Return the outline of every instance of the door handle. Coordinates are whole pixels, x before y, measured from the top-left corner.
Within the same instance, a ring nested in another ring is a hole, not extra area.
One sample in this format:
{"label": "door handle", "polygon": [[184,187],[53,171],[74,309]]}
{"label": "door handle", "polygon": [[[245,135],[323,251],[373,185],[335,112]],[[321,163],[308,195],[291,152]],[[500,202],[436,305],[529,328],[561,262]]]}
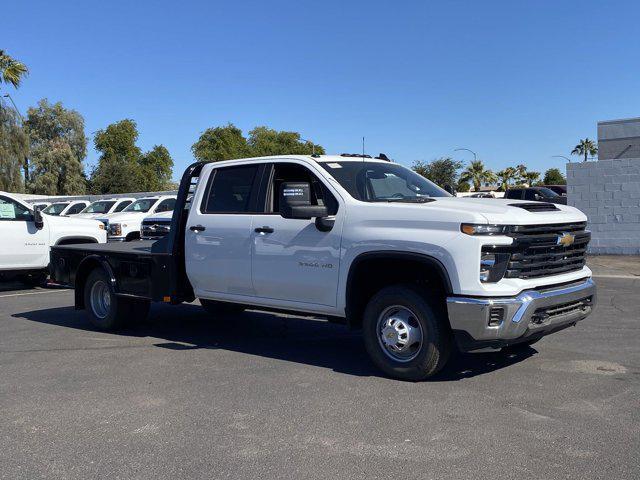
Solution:
{"label": "door handle", "polygon": [[192,231],[198,233],[198,232],[206,230],[207,229],[203,226],[201,225],[194,225],[196,226],[191,226],[190,229]]}
{"label": "door handle", "polygon": [[262,226],[264,227],[258,227],[253,230],[257,233],[273,233],[274,231],[275,230],[271,227],[267,226]]}

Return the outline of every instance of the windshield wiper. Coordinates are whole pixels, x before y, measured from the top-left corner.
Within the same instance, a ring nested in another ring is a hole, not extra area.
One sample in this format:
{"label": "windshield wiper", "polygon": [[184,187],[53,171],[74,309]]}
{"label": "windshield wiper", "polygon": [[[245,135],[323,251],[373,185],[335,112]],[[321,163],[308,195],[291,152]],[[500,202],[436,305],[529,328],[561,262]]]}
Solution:
{"label": "windshield wiper", "polygon": [[389,203],[426,203],[431,202],[436,200],[430,197],[406,197],[404,198],[394,198],[379,200],[381,201]]}

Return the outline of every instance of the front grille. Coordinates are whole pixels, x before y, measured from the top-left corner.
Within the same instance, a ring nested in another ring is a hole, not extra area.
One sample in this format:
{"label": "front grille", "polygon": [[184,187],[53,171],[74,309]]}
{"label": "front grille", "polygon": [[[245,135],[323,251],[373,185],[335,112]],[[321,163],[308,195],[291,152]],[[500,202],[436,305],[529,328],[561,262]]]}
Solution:
{"label": "front grille", "polygon": [[146,222],[146,221],[142,223],[141,232],[141,237],[147,239],[152,239],[164,237],[170,230],[171,221],[152,221]]}
{"label": "front grille", "polygon": [[[531,225],[515,226],[509,235],[515,239],[512,245],[505,247],[484,247],[482,252],[493,253],[509,253],[510,257],[504,277],[525,279],[542,277],[561,274],[582,269],[585,264],[586,249],[590,239],[590,232],[585,230],[586,222],[545,225]],[[573,236],[573,243],[566,242],[566,245],[558,242],[563,237],[567,238]]]}
{"label": "front grille", "polygon": [[586,313],[591,309],[592,303],[592,297],[590,296],[579,300],[537,309],[532,316],[531,322],[535,324],[540,324],[563,317],[569,316],[578,313]]}

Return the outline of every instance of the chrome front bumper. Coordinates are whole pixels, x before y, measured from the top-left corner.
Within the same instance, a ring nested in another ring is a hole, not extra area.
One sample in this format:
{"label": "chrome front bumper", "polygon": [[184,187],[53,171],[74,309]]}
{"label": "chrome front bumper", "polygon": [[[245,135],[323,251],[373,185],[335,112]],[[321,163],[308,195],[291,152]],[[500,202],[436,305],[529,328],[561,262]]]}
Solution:
{"label": "chrome front bumper", "polygon": [[545,335],[574,324],[588,316],[592,311],[596,303],[596,286],[592,279],[588,279],[582,281],[566,285],[524,291],[514,297],[500,298],[486,297],[480,298],[451,296],[447,298],[447,307],[450,324],[460,349],[467,351],[485,348],[499,348],[507,345],[519,343]]}

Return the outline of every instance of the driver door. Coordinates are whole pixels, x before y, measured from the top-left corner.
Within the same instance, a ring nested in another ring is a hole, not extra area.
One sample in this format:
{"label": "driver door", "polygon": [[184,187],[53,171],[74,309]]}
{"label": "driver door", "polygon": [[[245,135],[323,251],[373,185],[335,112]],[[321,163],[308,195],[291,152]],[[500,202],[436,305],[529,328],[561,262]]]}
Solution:
{"label": "driver door", "polygon": [[45,268],[49,262],[49,232],[46,218],[43,219],[45,224],[42,229],[36,228],[32,211],[21,204],[8,197],[0,196],[0,235],[2,239],[2,248],[0,248],[0,269],[6,270],[17,269],[36,269]]}
{"label": "driver door", "polygon": [[[294,304],[311,304],[335,307],[340,264],[340,249],[344,210],[339,208],[338,198],[327,185],[305,166],[291,162],[277,162],[270,166],[270,171],[266,172],[265,212],[254,214],[252,229],[252,247],[253,251],[252,272],[253,285],[257,297],[267,300],[271,299],[288,301]],[[321,231],[316,227],[314,219],[285,219],[279,214],[278,195],[279,187],[283,182],[310,182],[314,193],[314,202],[319,205],[324,204],[328,207],[330,215],[335,215],[335,222],[331,231]]]}

